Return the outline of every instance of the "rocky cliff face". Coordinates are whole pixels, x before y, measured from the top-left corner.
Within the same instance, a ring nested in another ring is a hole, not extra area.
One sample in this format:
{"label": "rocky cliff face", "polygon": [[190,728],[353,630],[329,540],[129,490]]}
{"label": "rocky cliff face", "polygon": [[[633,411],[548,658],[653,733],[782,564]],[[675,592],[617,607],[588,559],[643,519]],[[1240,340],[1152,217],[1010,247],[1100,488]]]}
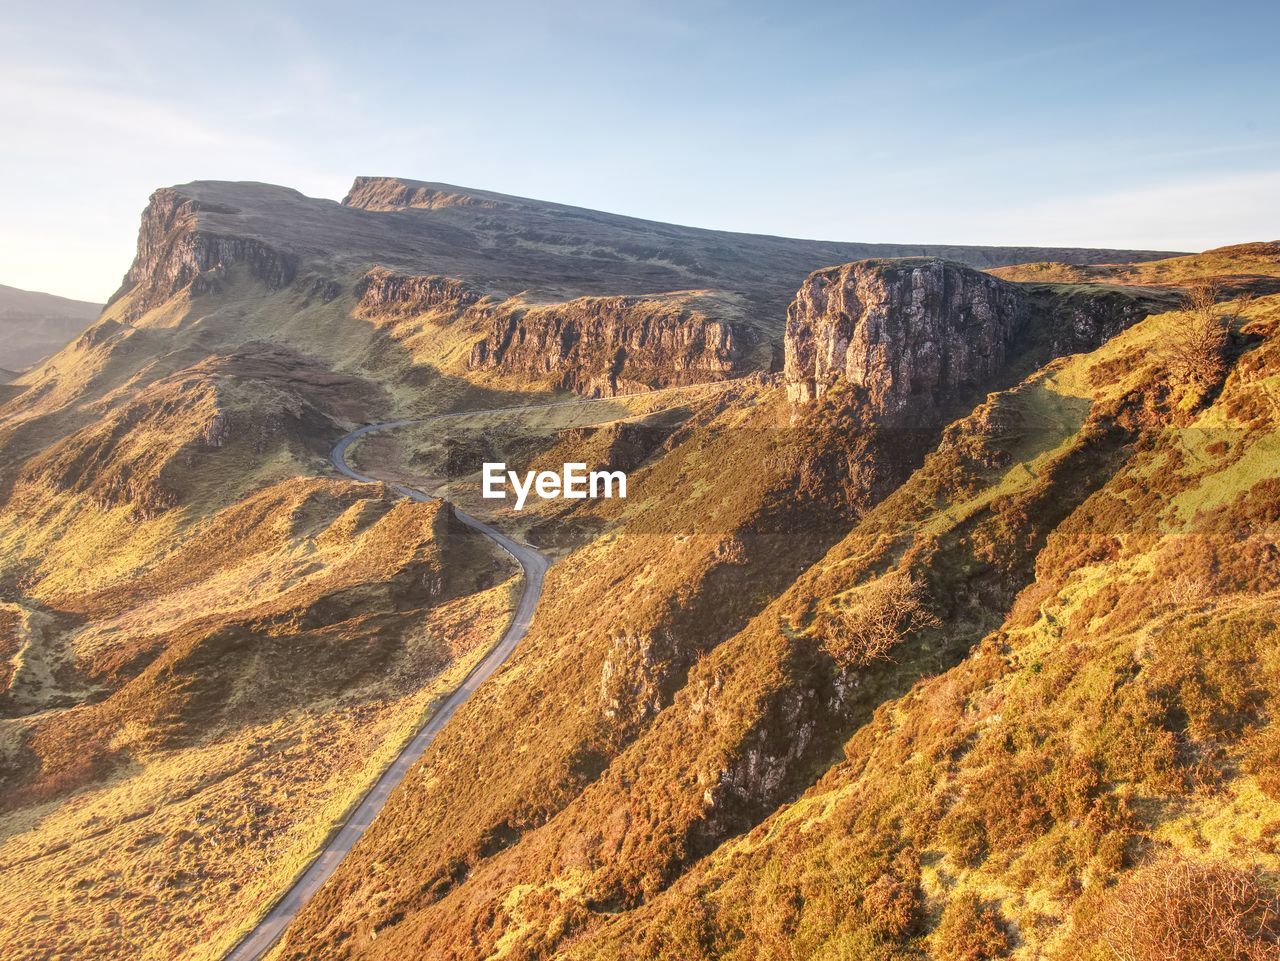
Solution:
{"label": "rocky cliff face", "polygon": [[504,308],[496,310],[487,336],[473,347],[468,366],[472,369],[491,369],[545,381],[590,396],[603,396],[720,380],[744,372],[753,339],[750,330],[734,322],[707,317],[693,296],[672,295],[649,297],[588,297],[554,305]]}
{"label": "rocky cliff face", "polygon": [[244,263],[255,277],[274,290],[292,283],[297,273],[296,259],[253,237],[216,235],[201,228],[199,213],[236,214],[235,210],[221,205],[206,203],[167,188],[154,192],[142,217],[136,257],[118,292],[110,300],[114,302],[132,291],[134,295],[124,319],[135,319],[189,286],[194,294],[210,291],[233,265]]}
{"label": "rocky cliff face", "polygon": [[1012,283],[940,258],[897,260],[867,260],[825,269],[810,275],[789,308],[785,339],[784,378],[789,399],[799,404],[815,400],[841,378],[858,391],[876,421],[893,426],[918,426],[936,422],[942,405],[970,391],[992,389],[1010,372],[1014,358],[1037,366],[1062,355],[1091,350],[1153,312],[1176,307],[1179,297],[1175,291],[1061,284]]}
{"label": "rocky cliff face", "polygon": [[1026,284],[1026,288],[1031,297],[1033,313],[1044,317],[1049,335],[1049,351],[1052,357],[1093,350],[1112,337],[1151,314],[1178,307],[1182,296],[1175,290],[1143,289],[1063,284]]}
{"label": "rocky cliff face", "polygon": [[870,405],[884,423],[908,424],[920,422],[949,398],[987,382],[1004,363],[1011,344],[1026,326],[1029,311],[1026,294],[1017,286],[940,259],[909,259],[896,261],[862,261],[818,271],[808,277],[789,309],[785,338],[784,376],[790,400],[803,403],[821,396],[839,376],[864,392]]}
{"label": "rocky cliff face", "polygon": [[440,309],[454,311],[466,310],[482,299],[481,293],[468,284],[452,278],[432,275],[412,276],[394,273],[382,268],[374,268],[361,280],[356,289],[360,310],[365,316],[400,318]]}

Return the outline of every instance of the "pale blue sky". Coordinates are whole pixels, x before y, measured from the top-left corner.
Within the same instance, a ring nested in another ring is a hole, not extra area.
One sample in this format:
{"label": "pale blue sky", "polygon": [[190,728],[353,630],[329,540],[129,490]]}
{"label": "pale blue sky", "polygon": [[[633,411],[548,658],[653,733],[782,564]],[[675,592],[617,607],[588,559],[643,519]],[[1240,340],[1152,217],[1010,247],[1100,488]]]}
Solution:
{"label": "pale blue sky", "polygon": [[387,174],[473,186],[686,224],[797,236],[860,241],[1100,245],[1193,249],[1280,236],[1280,5],[1273,2],[1165,3],[768,3],[686,2],[245,3],[228,0],[196,5],[6,1],[0,13],[0,190],[0,283],[97,300],[111,294],[132,257],[139,213],[154,187],[201,178],[265,180],[336,200],[358,174]]}

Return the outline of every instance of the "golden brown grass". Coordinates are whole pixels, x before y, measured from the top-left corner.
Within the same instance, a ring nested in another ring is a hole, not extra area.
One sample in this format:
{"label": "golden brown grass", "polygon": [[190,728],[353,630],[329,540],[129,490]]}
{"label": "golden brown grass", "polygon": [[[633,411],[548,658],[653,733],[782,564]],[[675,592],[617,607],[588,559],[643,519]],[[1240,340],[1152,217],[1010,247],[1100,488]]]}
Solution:
{"label": "golden brown grass", "polygon": [[[119,526],[130,535],[113,539],[112,515],[71,494],[33,487],[9,509],[37,506],[56,523],[49,534],[5,512],[9,570],[27,570],[32,599],[2,608],[9,676],[0,731],[6,787],[0,825],[1,914],[6,957],[216,958],[287,885],[338,821],[417,727],[432,703],[450,690],[506,627],[515,592],[509,566],[472,532],[451,527],[445,508],[399,502],[375,488],[334,481],[297,479],[277,484],[202,519],[177,510]],[[85,559],[87,576],[76,576],[75,560]]]}

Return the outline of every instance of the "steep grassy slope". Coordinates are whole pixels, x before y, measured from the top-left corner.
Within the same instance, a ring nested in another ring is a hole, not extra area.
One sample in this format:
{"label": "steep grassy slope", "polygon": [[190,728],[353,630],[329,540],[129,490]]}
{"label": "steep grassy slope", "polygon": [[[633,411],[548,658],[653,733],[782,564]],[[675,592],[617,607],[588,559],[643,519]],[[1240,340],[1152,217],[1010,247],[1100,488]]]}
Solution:
{"label": "steep grassy slope", "polygon": [[[635,480],[644,502],[596,513],[610,528],[567,557],[548,596],[560,598],[492,690],[482,713],[506,732],[495,740],[478,707],[443,741],[273,956],[399,958],[415,952],[444,957],[806,958],[1077,956],[1102,927],[1132,940],[1134,923],[1151,929],[1143,869],[1168,844],[1196,859],[1187,868],[1151,869],[1194,879],[1269,857],[1263,838],[1280,825],[1255,786],[1266,782],[1266,700],[1275,689],[1267,638],[1277,549],[1268,521],[1276,301],[1252,304],[1227,385],[1191,388],[1165,369],[1179,314],[1157,315],[1094,352],[1055,362],[952,425],[922,467],[893,492],[867,489],[857,470],[905,444],[896,431],[887,447],[847,446],[877,431],[856,421],[838,386],[792,430],[775,389],[764,388],[664,441]],[[700,617],[634,631],[654,597],[670,597]],[[698,574],[714,556],[733,560],[729,582]],[[461,800],[455,778],[462,769],[477,773]],[[1232,515],[1225,539],[1210,518]],[[721,507],[758,504],[736,518]],[[889,618],[889,644],[875,628]]]}
{"label": "steep grassy slope", "polygon": [[[1274,646],[1280,567],[1276,538],[1276,373],[1280,368],[1280,300],[1271,297],[1251,307],[1235,368],[1211,403],[1199,402],[1161,368],[1159,345],[1173,335],[1173,316],[1155,317],[1095,353],[1056,365],[1011,394],[996,396],[913,480],[864,522],[883,535],[886,520],[898,531],[888,562],[924,578],[944,626],[907,636],[886,662],[860,666],[854,686],[911,686],[901,696],[872,698],[876,713],[843,746],[842,756],[810,790],[748,834],[722,847],[669,890],[633,913],[608,920],[568,953],[574,957],[940,957],[1154,957],[1142,945],[1173,944],[1177,957],[1275,957],[1276,925],[1262,913],[1280,861],[1273,836],[1280,828],[1275,784],[1274,703],[1280,684]],[[934,651],[957,620],[943,598],[969,594],[982,567],[1000,572],[1007,589],[1026,583],[1012,608],[985,596],[968,638],[982,641],[959,664],[924,681],[918,652]],[[849,554],[866,532],[857,531],[810,572],[817,582],[791,625],[821,643],[825,608],[854,598],[867,576]],[[1228,944],[1230,908],[1240,911],[1240,943]],[[1205,929],[1227,946],[1212,954]]]}

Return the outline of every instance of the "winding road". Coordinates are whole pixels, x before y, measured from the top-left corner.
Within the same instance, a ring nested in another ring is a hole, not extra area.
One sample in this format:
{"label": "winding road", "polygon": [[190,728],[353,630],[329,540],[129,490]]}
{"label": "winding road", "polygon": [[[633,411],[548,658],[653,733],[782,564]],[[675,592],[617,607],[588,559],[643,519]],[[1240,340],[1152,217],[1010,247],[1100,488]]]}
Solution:
{"label": "winding road", "polygon": [[[527,632],[542,592],[544,576],[551,560],[533,548],[510,538],[497,529],[454,507],[454,514],[460,522],[494,541],[520,564],[526,581],[512,621],[502,637],[409,741],[303,873],[290,886],[261,921],[225,955],[223,961],[256,961],[264,955],[331,875],[384,806],[392,791],[400,784],[410,767],[420,758],[442,728],[472,693],[506,661]],[[343,436],[329,453],[332,466],[342,475],[359,482],[380,482],[355,470],[345,460],[351,445],[368,434],[418,424],[484,414],[536,412],[554,408],[609,403],[608,398],[578,400],[462,411],[418,419],[399,420],[366,425]],[[733,379],[709,384],[685,385],[646,392],[643,396],[726,389],[739,380]],[[389,485],[393,491],[412,500],[422,502],[440,499],[402,485]]]}
{"label": "winding road", "polygon": [[[542,591],[544,576],[551,561],[532,547],[513,540],[500,531],[454,507],[454,514],[460,522],[491,539],[517,560],[524,572],[524,587],[512,621],[503,636],[431,716],[395,758],[307,868],[274,905],[270,912],[224,956],[224,961],[256,961],[263,956],[325,882],[375,819],[390,795],[448,721],[473,692],[503,664],[527,632]],[[334,468],[344,476],[363,483],[377,480],[353,470],[346,462],[346,454],[352,443],[369,434],[419,422],[403,420],[363,426],[340,439],[329,456]],[[405,486],[392,485],[392,490],[417,502],[439,499]]]}

